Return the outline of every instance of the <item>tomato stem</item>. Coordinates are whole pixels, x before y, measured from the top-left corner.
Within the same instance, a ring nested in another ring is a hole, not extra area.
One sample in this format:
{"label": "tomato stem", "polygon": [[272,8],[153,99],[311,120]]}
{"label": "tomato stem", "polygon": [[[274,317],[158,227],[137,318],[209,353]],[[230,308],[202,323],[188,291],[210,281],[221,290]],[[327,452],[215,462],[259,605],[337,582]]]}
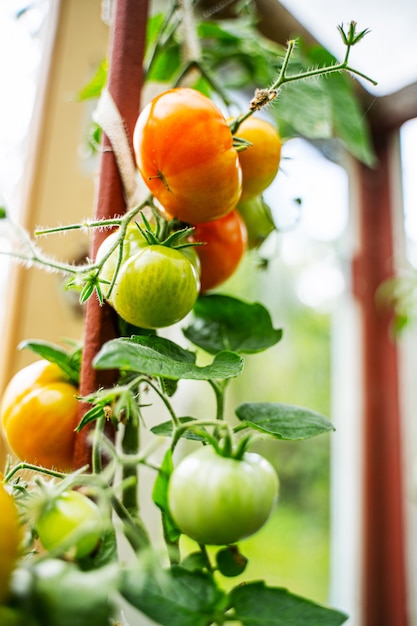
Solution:
{"label": "tomato stem", "polygon": [[[130,463],[128,462],[123,464],[122,475],[124,479],[133,478],[132,484],[124,489],[122,499],[124,505],[130,513],[135,517],[138,513],[138,477],[137,464],[134,462]],[[122,450],[128,459],[131,455],[135,455],[139,452],[140,432],[140,427],[139,420],[136,413],[132,412],[129,416],[124,426],[124,432],[122,440]]]}

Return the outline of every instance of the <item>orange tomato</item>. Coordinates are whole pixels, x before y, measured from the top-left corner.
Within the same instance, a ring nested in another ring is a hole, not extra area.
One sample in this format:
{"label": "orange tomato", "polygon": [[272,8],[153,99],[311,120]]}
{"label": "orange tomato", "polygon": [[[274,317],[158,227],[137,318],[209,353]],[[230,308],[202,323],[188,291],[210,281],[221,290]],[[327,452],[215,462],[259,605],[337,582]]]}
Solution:
{"label": "orange tomato", "polygon": [[71,384],[57,365],[44,360],[39,360],[19,371],[11,380],[5,390],[0,407],[1,422],[6,439],[12,451],[20,460],[46,467],[65,471],[72,469],[73,450],[78,413],[77,388]]}
{"label": "orange tomato", "polygon": [[243,219],[237,211],[233,211],[218,220],[197,225],[192,236],[192,241],[205,243],[195,248],[200,259],[201,269],[200,279],[201,283],[201,293],[210,290],[226,281],[236,270],[247,248],[247,231]]}
{"label": "orange tomato", "polygon": [[13,499],[6,490],[2,484],[0,484],[0,509],[1,513],[0,518],[0,603],[6,598],[8,592],[11,574],[13,570],[18,557],[21,534],[19,524],[17,508]]}
{"label": "orange tomato", "polygon": [[197,224],[220,218],[235,208],[241,194],[241,173],[238,154],[233,145],[233,137],[226,120],[221,112],[211,100],[199,92],[189,88],[179,88],[166,91],[155,98],[140,113],[134,132],[133,143],[138,169],[151,192],[169,215],[187,223]]}
{"label": "orange tomato", "polygon": [[261,194],[273,181],[278,171],[281,155],[282,142],[279,134],[276,128],[270,123],[260,118],[252,117],[246,119],[239,127],[236,133],[236,136],[244,139],[253,144],[246,149],[239,152],[239,159],[242,172],[242,192],[240,200],[245,201]]}

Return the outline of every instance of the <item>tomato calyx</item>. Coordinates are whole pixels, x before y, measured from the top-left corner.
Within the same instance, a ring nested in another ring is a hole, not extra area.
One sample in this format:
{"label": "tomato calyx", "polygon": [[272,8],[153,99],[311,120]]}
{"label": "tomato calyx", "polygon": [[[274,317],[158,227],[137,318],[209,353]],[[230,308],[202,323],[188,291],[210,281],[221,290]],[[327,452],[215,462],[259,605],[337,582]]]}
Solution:
{"label": "tomato calyx", "polygon": [[143,226],[136,222],[138,229],[149,245],[161,245],[175,249],[179,249],[193,247],[198,244],[188,241],[188,239],[194,231],[194,227],[182,223],[175,219],[167,220],[161,216],[156,217],[155,223],[155,227],[152,226],[146,216],[142,214]]}

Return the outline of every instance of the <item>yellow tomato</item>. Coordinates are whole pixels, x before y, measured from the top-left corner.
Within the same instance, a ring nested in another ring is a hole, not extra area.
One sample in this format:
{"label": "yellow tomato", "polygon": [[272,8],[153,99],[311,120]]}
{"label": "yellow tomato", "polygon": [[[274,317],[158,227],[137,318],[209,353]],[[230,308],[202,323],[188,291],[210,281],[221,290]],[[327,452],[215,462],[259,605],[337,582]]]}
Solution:
{"label": "yellow tomato", "polygon": [[64,471],[73,469],[73,451],[78,414],[77,388],[71,384],[57,365],[44,360],[39,360],[19,371],[11,380],[5,390],[0,407],[0,416],[4,434],[13,453],[22,461]]}
{"label": "yellow tomato", "polygon": [[246,149],[239,152],[239,160],[242,172],[242,192],[240,200],[242,202],[259,195],[272,183],[278,171],[281,155],[282,142],[279,134],[276,128],[270,123],[260,118],[253,117],[249,117],[240,125],[236,133],[237,137],[244,139],[252,144]]}
{"label": "yellow tomato", "polygon": [[18,558],[20,538],[20,530],[17,509],[14,501],[1,483],[0,485],[0,580],[0,603],[6,598],[8,592],[11,574]]}

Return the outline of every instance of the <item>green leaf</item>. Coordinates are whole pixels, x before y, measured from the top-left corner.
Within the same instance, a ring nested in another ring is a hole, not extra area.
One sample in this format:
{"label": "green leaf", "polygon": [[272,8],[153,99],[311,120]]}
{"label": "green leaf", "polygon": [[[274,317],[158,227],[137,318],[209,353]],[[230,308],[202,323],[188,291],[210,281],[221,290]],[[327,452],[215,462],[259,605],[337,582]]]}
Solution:
{"label": "green leaf", "polygon": [[265,307],[258,303],[248,303],[233,297],[214,294],[199,297],[194,307],[193,312],[195,320],[192,324],[183,330],[185,337],[195,344],[213,355],[222,350],[232,350],[236,352],[249,353],[259,352],[276,344],[282,337],[282,330],[273,328],[269,313]]}
{"label": "green leaf", "polygon": [[118,558],[116,535],[114,528],[112,527],[106,531],[102,539],[98,550],[89,556],[79,559],[78,564],[83,571],[95,570],[111,563],[117,562]]}
{"label": "green leaf", "polygon": [[107,81],[108,67],[108,62],[105,58],[99,65],[92,79],[81,89],[77,95],[77,100],[82,101],[99,97],[102,91],[105,86]]}
{"label": "green leaf", "polygon": [[[173,424],[171,420],[166,422],[159,424],[155,426],[150,429],[155,435],[168,437],[172,436],[173,430]],[[205,441],[204,437],[198,434],[194,433],[192,429],[186,429],[182,436],[184,438],[191,440],[201,441]],[[181,424],[189,423],[195,421],[195,418],[189,417],[180,417],[179,420]],[[199,427],[199,430],[204,430],[204,427]]]}
{"label": "green leaf", "polygon": [[77,348],[70,352],[56,345],[46,341],[40,340],[25,340],[19,344],[19,349],[30,349],[39,356],[53,363],[57,364],[66,375],[72,383],[78,386],[80,373],[81,359],[81,348]]}
{"label": "green leaf", "polygon": [[172,81],[173,78],[178,72],[179,67],[181,67],[181,50],[179,45],[172,41],[164,50],[160,52],[157,58],[149,70],[147,76],[147,81],[167,82]]}
{"label": "green leaf", "polygon": [[323,89],[323,79],[311,79],[303,82],[290,83],[284,86],[276,103],[269,109],[276,120],[281,135],[284,139],[296,135],[311,139],[328,139],[333,137],[331,100]]}
{"label": "green leaf", "polygon": [[123,369],[151,376],[163,377],[170,379],[184,379],[203,380],[224,379],[237,376],[243,370],[243,362],[237,353],[229,352],[220,352],[210,365],[200,367],[195,364],[195,354],[185,350],[169,340],[158,336],[137,336],[129,339],[125,338],[114,339],[105,344],[94,359],[94,366],[98,369]]}
{"label": "green leaf", "polygon": [[98,404],[86,411],[76,428],[76,432],[80,432],[86,425],[95,421],[103,417],[106,417],[105,409],[103,404]]}
{"label": "green leaf", "polygon": [[336,610],[319,605],[307,599],[291,594],[288,590],[281,588],[268,588],[264,582],[253,582],[234,588],[230,593],[230,602],[236,613],[236,620],[243,626],[339,626],[348,620],[348,616]]}
{"label": "green leaf", "polygon": [[[341,139],[350,153],[368,166],[373,166],[375,162],[375,154],[371,144],[369,130],[366,120],[366,115],[360,106],[353,89],[353,82],[347,74],[335,73],[328,76],[321,84],[327,95],[330,103],[333,134]],[[321,47],[315,46],[308,51],[308,59],[316,65],[322,65],[334,63],[335,59],[330,53]]]}
{"label": "green leaf", "polygon": [[181,532],[176,525],[171,515],[168,505],[168,490],[169,480],[173,470],[172,451],[168,449],[164,457],[162,464],[155,481],[152,496],[154,502],[162,512],[162,521],[164,529],[164,536],[172,543],[176,542],[179,539]]}
{"label": "green leaf", "polygon": [[200,551],[201,552],[194,552],[187,555],[181,562],[181,567],[191,572],[196,571],[200,571],[206,569],[210,567],[208,557],[205,553]]}
{"label": "green leaf", "polygon": [[201,572],[191,572],[175,565],[170,571],[142,572],[133,571],[124,573],[120,590],[123,596],[134,606],[162,626],[206,626],[214,622],[216,613],[224,610],[226,597],[223,591],[219,589],[211,575]]}
{"label": "green leaf", "polygon": [[6,207],[0,206],[0,219],[3,219],[7,218],[7,212],[5,208]]}
{"label": "green leaf", "polygon": [[240,420],[256,430],[269,434],[278,439],[291,440],[300,440],[309,438],[320,434],[326,432],[335,430],[331,422],[322,415],[312,410],[283,403],[260,403],[242,403],[236,410],[236,415]]}

